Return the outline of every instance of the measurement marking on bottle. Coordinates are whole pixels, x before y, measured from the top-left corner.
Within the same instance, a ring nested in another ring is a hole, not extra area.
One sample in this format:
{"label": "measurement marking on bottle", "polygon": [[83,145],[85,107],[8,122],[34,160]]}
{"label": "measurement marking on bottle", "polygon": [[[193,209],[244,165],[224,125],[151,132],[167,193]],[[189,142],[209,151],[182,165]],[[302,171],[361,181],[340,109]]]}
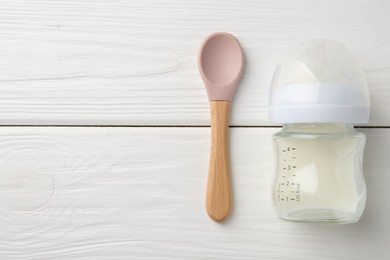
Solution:
{"label": "measurement marking on bottle", "polygon": [[301,193],[300,189],[301,189],[300,185],[297,181],[296,175],[298,167],[298,160],[296,154],[297,147],[287,146],[280,150],[283,154],[280,159],[281,164],[279,169],[281,169],[280,182],[278,182],[277,197],[277,201],[285,203],[297,203],[301,201]]}

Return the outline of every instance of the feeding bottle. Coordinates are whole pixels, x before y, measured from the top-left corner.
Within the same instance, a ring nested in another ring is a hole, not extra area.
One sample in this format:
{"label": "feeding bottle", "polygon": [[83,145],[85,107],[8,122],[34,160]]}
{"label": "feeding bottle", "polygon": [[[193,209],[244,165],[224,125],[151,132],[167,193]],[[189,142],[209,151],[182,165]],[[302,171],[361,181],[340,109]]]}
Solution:
{"label": "feeding bottle", "polygon": [[276,175],[273,188],[273,199],[275,210],[280,218],[289,221],[321,223],[352,223],[358,221],[364,210],[366,199],[366,188],[362,167],[363,155],[366,138],[364,134],[355,131],[353,124],[368,123],[370,105],[368,87],[362,70],[348,50],[340,44],[329,40],[312,40],[299,45],[292,49],[284,58],[275,72],[270,93],[269,110],[270,121],[274,123],[283,124],[282,130],[273,136],[276,153]]}

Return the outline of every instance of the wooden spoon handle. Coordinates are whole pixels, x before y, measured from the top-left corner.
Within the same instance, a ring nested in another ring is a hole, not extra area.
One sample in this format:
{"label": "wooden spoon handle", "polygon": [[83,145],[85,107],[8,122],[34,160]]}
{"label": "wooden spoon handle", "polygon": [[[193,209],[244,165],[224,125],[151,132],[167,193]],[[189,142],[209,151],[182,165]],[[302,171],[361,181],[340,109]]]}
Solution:
{"label": "wooden spoon handle", "polygon": [[231,207],[231,193],[229,151],[229,131],[230,109],[230,101],[210,101],[211,119],[211,146],[209,170],[208,181],[206,195],[206,209],[208,214],[214,221],[219,222],[223,221],[229,214]]}

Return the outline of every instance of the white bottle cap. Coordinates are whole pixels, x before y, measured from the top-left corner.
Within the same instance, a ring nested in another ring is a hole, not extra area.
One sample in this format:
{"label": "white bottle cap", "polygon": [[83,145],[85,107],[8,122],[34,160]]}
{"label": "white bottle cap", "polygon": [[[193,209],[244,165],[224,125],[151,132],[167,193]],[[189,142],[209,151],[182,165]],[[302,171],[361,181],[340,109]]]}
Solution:
{"label": "white bottle cap", "polygon": [[365,77],[363,71],[352,55],[345,47],[338,43],[328,40],[312,40],[299,45],[292,49],[282,61],[275,73],[273,78],[269,101],[269,117],[271,122],[276,123],[303,123],[307,122],[318,123],[367,123],[369,118],[370,106],[369,93]]}

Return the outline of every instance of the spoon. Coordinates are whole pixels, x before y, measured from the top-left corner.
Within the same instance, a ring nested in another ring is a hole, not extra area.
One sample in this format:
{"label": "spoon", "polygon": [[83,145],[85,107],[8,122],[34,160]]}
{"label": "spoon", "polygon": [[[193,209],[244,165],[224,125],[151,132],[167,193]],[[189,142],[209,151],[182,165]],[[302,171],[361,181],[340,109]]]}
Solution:
{"label": "spoon", "polygon": [[208,180],[206,195],[206,209],[208,214],[214,221],[219,222],[223,221],[230,213],[232,201],[230,176],[229,133],[230,110],[232,98],[244,68],[244,56],[240,44],[236,38],[231,34],[218,32],[212,34],[207,37],[201,46],[198,58],[198,66],[207,91],[210,102],[211,122],[211,147]]}

